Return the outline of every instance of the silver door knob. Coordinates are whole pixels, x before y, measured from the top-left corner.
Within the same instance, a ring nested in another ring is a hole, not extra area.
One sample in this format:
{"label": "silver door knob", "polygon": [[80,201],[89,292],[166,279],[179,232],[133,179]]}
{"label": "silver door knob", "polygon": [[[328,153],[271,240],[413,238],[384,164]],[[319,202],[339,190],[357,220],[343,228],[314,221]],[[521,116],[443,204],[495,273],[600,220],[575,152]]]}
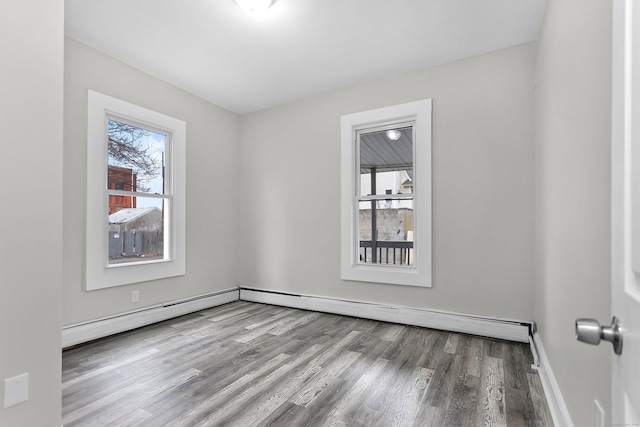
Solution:
{"label": "silver door knob", "polygon": [[595,319],[589,319],[585,318],[576,320],[575,327],[577,340],[586,343],[594,345],[598,345],[601,340],[610,341],[613,345],[614,353],[619,356],[622,352],[622,348],[623,342],[621,325],[618,319],[614,316],[610,327],[601,326]]}

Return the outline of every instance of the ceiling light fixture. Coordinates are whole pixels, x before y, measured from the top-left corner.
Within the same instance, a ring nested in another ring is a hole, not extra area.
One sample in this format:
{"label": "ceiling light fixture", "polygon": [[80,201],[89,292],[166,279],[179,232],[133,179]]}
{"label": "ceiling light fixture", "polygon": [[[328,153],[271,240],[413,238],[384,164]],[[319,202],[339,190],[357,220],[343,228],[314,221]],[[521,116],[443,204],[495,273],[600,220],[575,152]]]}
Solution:
{"label": "ceiling light fixture", "polygon": [[242,8],[252,12],[260,12],[265,10],[270,7],[274,0],[234,0]]}
{"label": "ceiling light fixture", "polygon": [[394,141],[398,140],[401,136],[401,131],[396,129],[386,130],[386,137],[390,140]]}

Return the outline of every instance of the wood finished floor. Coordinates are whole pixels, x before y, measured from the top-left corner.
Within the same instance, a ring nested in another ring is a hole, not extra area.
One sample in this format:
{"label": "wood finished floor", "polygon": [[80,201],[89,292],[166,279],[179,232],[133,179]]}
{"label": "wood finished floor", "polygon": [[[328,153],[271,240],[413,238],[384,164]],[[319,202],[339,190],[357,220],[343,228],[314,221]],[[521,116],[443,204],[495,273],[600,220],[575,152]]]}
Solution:
{"label": "wood finished floor", "polygon": [[62,414],[64,426],[250,426],[549,426],[552,422],[537,373],[530,368],[533,361],[528,344],[506,342],[410,326],[238,301],[68,349],[63,352]]}

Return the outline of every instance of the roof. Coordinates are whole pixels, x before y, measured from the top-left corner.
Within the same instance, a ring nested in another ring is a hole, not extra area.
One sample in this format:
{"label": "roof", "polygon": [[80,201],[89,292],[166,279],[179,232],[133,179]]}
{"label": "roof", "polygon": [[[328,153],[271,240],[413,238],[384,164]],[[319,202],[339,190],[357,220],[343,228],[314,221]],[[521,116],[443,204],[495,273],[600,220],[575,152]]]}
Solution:
{"label": "roof", "polygon": [[159,208],[153,207],[148,207],[144,208],[126,208],[109,215],[109,224],[118,224],[127,223],[146,215],[154,210],[160,212]]}

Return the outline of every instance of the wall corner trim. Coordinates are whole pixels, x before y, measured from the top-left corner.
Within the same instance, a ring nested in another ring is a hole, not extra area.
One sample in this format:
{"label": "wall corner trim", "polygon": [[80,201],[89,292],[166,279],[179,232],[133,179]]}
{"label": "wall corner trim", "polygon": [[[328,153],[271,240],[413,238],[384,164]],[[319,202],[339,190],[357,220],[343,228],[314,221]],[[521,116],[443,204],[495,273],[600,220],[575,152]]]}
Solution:
{"label": "wall corner trim", "polygon": [[383,321],[463,333],[520,342],[529,342],[529,333],[532,323],[523,321],[503,319],[450,312],[378,304],[367,302],[342,300],[317,296],[310,296],[268,291],[241,287],[239,292],[241,300],[344,315]]}
{"label": "wall corner trim", "polygon": [[559,386],[550,364],[540,337],[537,332],[533,334],[532,349],[538,354],[539,366],[533,366],[538,372],[546,398],[549,409],[555,425],[558,427],[573,427],[573,423],[563,397]]}
{"label": "wall corner trim", "polygon": [[198,311],[239,300],[239,288],[232,288],[221,291],[168,302],[125,313],[62,327],[62,349],[100,338],[148,325]]}

